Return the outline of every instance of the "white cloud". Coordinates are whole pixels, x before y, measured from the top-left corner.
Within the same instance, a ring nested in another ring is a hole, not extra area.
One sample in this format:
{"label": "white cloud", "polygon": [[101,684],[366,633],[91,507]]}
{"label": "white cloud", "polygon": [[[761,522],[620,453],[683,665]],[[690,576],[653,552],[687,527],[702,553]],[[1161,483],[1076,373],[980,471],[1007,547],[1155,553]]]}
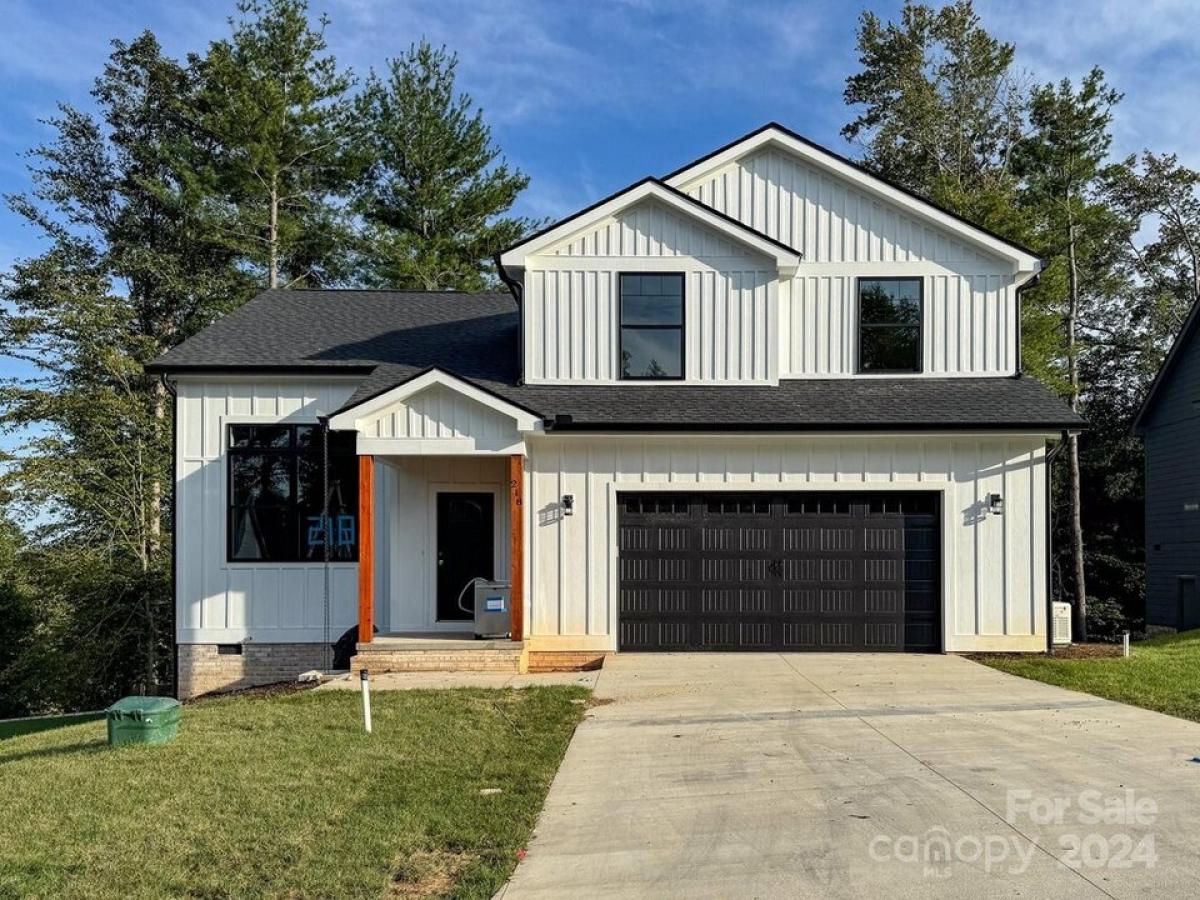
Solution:
{"label": "white cloud", "polygon": [[982,0],[976,4],[986,29],[1017,46],[1017,62],[1039,81],[1057,81],[1067,77],[1076,81],[1096,64],[1103,68],[1110,84],[1125,95],[1113,118],[1114,152],[1124,155],[1148,147],[1161,152],[1175,152],[1189,165],[1200,166],[1200,134],[1193,123],[1200,74],[1200,5],[1193,0],[1096,0],[1080,2],[1038,3]]}

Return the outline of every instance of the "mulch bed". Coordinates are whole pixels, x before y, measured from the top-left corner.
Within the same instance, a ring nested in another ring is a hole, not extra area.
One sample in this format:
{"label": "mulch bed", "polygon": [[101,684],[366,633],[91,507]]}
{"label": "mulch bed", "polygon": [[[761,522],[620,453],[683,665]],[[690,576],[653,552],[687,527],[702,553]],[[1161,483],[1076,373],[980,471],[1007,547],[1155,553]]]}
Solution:
{"label": "mulch bed", "polygon": [[201,700],[217,697],[224,697],[233,696],[255,698],[267,698],[297,693],[313,689],[319,686],[320,682],[309,682],[287,681],[270,684],[208,693],[183,701],[185,705]]}
{"label": "mulch bed", "polygon": [[1028,658],[1032,655],[1048,656],[1057,659],[1079,659],[1120,657],[1123,653],[1121,644],[1101,643],[1087,643],[1085,644],[1075,644],[1064,647],[1057,647],[1050,653],[1033,654],[1023,653],[976,653],[964,654],[970,659],[981,661],[989,659],[1006,658],[1017,659]]}

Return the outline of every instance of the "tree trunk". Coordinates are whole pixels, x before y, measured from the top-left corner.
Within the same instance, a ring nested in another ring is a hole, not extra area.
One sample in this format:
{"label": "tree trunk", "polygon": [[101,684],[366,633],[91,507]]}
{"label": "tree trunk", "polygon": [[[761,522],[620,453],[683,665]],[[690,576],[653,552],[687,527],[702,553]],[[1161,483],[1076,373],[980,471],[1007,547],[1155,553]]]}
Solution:
{"label": "tree trunk", "polygon": [[[163,490],[162,481],[156,465],[151,472],[150,509],[148,527],[148,551],[151,559],[156,559],[162,548],[162,502]],[[161,380],[155,382],[154,390],[153,409],[156,447],[161,439],[166,413],[166,390]]]}
{"label": "tree trunk", "polygon": [[278,285],[278,214],[279,198],[277,173],[272,173],[269,197],[268,253],[268,287],[274,290]]}
{"label": "tree trunk", "polygon": [[146,669],[145,673],[147,694],[156,696],[159,686],[159,682],[157,670],[158,660],[157,635],[157,617],[154,611],[154,599],[150,592],[143,588],[146,622],[146,626],[144,632],[147,642],[144,664]]}
{"label": "tree trunk", "polygon": [[[1077,434],[1072,434],[1068,439],[1069,471],[1069,488],[1071,507],[1071,536],[1075,599],[1073,606],[1072,627],[1073,640],[1083,641],[1087,638],[1086,615],[1086,582],[1084,568],[1084,549],[1081,510],[1081,477]],[[1070,390],[1070,404],[1072,411],[1078,412],[1081,389],[1080,384],[1076,331],[1079,313],[1079,283],[1076,240],[1076,227],[1072,219],[1068,218],[1068,236],[1069,290],[1067,324],[1067,344]]]}

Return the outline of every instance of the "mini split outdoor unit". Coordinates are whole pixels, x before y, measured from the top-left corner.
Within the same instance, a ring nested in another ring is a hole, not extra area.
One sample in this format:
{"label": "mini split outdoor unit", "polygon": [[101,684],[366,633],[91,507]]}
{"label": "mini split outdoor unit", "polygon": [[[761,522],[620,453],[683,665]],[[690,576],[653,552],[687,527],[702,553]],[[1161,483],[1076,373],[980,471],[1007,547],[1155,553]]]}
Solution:
{"label": "mini split outdoor unit", "polygon": [[1052,603],[1052,644],[1057,645],[1068,645],[1072,643],[1071,626],[1071,603],[1056,601]]}

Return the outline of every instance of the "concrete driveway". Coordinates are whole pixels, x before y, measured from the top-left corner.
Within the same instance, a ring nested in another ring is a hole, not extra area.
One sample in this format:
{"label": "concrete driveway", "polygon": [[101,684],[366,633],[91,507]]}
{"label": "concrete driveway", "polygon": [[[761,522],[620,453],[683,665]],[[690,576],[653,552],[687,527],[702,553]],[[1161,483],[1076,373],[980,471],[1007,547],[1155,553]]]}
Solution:
{"label": "concrete driveway", "polygon": [[1017,678],[956,657],[884,655],[671,654],[614,656],[596,682],[598,704],[578,730],[557,776],[525,859],[502,894],[504,900],[639,897],[1200,897],[1200,762],[1200,725]]}

